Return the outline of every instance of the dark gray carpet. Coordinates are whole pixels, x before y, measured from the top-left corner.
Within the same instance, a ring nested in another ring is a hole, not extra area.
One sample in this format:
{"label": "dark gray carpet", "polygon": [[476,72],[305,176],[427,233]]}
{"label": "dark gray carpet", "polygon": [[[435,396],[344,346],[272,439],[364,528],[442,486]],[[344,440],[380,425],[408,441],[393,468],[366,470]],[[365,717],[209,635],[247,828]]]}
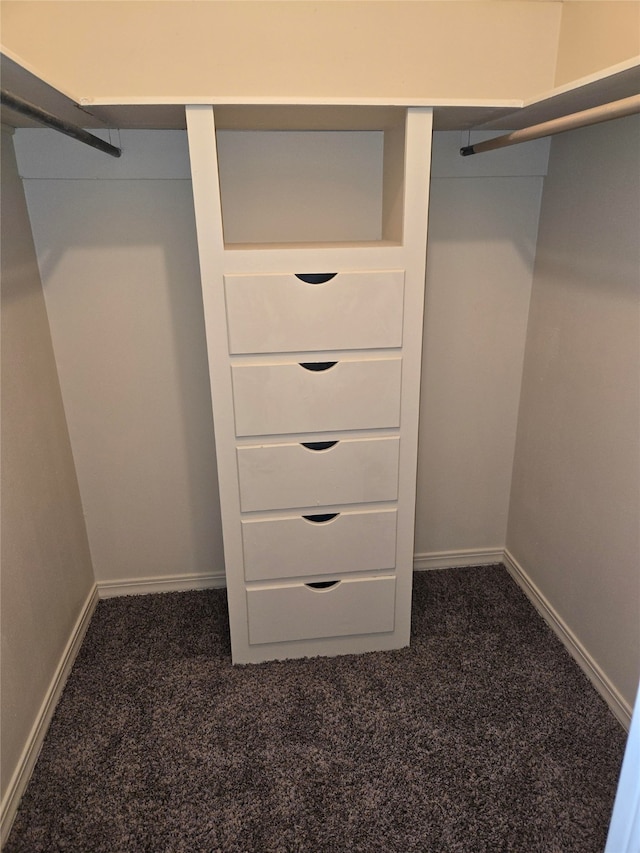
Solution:
{"label": "dark gray carpet", "polygon": [[311,659],[231,667],[223,590],[119,598],[100,602],[61,700],[5,851],[81,851],[85,853],[212,851],[234,853],[378,851],[570,853],[603,850],[626,735],[592,687],[504,570],[498,566],[419,573],[415,578],[413,637],[411,649],[329,659]]}

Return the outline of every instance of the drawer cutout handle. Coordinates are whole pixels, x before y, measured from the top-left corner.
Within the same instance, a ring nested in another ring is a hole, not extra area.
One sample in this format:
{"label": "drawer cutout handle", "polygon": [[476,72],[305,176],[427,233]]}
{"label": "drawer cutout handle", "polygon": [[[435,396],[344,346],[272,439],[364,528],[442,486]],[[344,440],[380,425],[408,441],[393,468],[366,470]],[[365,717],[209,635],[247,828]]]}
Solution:
{"label": "drawer cutout handle", "polygon": [[309,362],[299,363],[300,366],[308,371],[319,372],[327,371],[333,367],[339,362],[336,361],[329,361],[325,362]]}
{"label": "drawer cutout handle", "polygon": [[328,590],[337,586],[340,582],[340,580],[335,580],[331,581],[313,582],[305,584],[305,586],[311,589],[316,590]]}
{"label": "drawer cutout handle", "polygon": [[309,522],[316,524],[328,523],[338,517],[340,513],[318,513],[320,514],[304,515],[303,514],[302,518]]}
{"label": "drawer cutout handle", "polygon": [[295,274],[296,278],[308,284],[322,284],[327,282],[334,278],[338,273],[306,273],[304,274]]}
{"label": "drawer cutout handle", "polygon": [[302,446],[309,450],[316,451],[320,451],[329,449],[333,447],[338,444],[338,440],[332,441],[303,442],[302,441]]}

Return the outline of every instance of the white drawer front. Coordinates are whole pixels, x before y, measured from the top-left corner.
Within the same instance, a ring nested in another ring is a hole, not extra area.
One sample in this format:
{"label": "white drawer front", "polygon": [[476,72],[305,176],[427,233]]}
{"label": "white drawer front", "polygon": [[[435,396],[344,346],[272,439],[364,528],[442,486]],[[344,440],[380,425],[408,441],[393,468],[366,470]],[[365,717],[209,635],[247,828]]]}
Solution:
{"label": "white drawer front", "polygon": [[344,579],[329,589],[313,589],[303,584],[247,590],[247,598],[250,644],[259,644],[328,637],[387,632],[393,631],[395,619],[395,578],[391,577],[373,578]]}
{"label": "white drawer front", "polygon": [[224,276],[229,344],[231,354],[401,347],[402,341],[404,270],[339,273],[325,283],[310,284],[299,279],[293,274],[229,275]]}
{"label": "white drawer front", "polygon": [[352,511],[342,512],[327,520],[324,515],[271,518],[258,520],[246,519],[242,520],[242,531],[245,579],[251,581],[290,577],[305,577],[326,574],[342,574],[348,572],[391,569],[395,568],[397,511],[393,509],[372,511]]}
{"label": "white drawer front", "polygon": [[[336,362],[305,362],[306,367],[296,362],[275,364],[233,365],[232,372],[236,434],[242,436],[300,432],[320,432],[330,430],[370,429],[398,426],[400,417],[401,357],[363,360],[344,360]],[[313,368],[330,366],[320,370]]]}
{"label": "white drawer front", "polygon": [[237,454],[241,511],[248,511],[396,500],[398,487],[399,437],[393,436],[383,438],[341,440],[328,449],[314,450],[297,443],[238,447]]}

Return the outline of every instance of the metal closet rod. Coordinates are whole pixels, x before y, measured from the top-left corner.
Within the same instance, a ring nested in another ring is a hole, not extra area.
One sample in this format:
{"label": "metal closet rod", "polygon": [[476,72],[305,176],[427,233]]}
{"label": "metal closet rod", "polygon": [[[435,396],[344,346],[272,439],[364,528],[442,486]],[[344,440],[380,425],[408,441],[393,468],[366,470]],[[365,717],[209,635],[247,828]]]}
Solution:
{"label": "metal closet rod", "polygon": [[3,89],[0,93],[0,102],[7,107],[40,123],[48,126],[114,157],[120,157],[122,152],[116,147],[78,126],[61,119],[33,104]]}
{"label": "metal closet rod", "polygon": [[623,99],[551,120],[468,146],[460,148],[460,156],[467,156],[575,129],[638,113],[640,113],[640,95],[634,95]]}

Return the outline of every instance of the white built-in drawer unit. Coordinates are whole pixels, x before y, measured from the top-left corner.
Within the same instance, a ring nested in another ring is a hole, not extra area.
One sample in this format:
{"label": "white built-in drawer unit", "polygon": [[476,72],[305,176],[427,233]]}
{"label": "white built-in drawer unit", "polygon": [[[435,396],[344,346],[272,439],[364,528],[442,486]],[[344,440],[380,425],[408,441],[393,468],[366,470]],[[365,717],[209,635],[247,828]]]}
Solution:
{"label": "white built-in drawer unit", "polygon": [[[335,244],[252,244],[252,233],[241,234],[243,217],[236,220],[233,237],[247,243],[225,244],[222,207],[230,197],[238,164],[224,165],[224,194],[220,196],[216,138],[216,115],[237,129],[251,130],[252,107],[187,106],[187,115],[217,455],[233,663],[250,663],[280,658],[338,654],[399,648],[409,643],[422,327],[432,113],[427,108],[285,107],[258,110],[261,134],[283,122],[278,139],[286,146],[286,130],[354,130],[384,134],[384,144],[373,146],[383,157],[379,196],[367,212],[380,210],[380,239],[360,243],[349,231],[349,217],[338,218],[346,230]],[[314,234],[315,223],[334,221],[331,210],[318,211],[307,186],[298,215],[309,216],[303,231]],[[287,156],[296,159],[296,175],[306,154],[293,145]],[[255,233],[282,234],[289,226],[275,225]],[[359,145],[363,134],[349,133],[348,145]],[[243,204],[251,205],[251,193],[244,187]],[[359,192],[352,208],[368,202]],[[253,154],[259,149],[260,137],[254,137]],[[280,185],[272,193],[284,202]],[[291,209],[282,221],[291,224]],[[341,198],[351,190],[341,185]],[[278,205],[268,215],[278,218]]]}
{"label": "white built-in drawer unit", "polygon": [[229,351],[233,354],[400,347],[402,343],[404,270],[370,270],[322,274],[296,274],[224,275],[229,342]]}
{"label": "white built-in drawer unit", "polygon": [[313,360],[302,362],[237,364],[232,366],[232,376],[236,432],[238,436],[372,429],[400,426],[401,357],[385,357],[332,361]]}
{"label": "white built-in drawer unit", "polygon": [[305,514],[271,516],[266,518],[246,517],[241,520],[245,579],[250,582],[292,577],[307,577],[331,574],[338,575],[356,572],[391,570],[395,568],[396,546],[397,509],[393,508],[382,509],[346,510],[338,512],[312,512]]}
{"label": "white built-in drawer unit", "polygon": [[253,644],[276,643],[297,640],[388,632],[393,632],[395,615],[395,577],[377,577],[369,578],[343,579],[328,587],[298,584],[252,588],[247,591],[249,619],[249,642]]}
{"label": "white built-in drawer unit", "polygon": [[398,495],[399,438],[394,436],[296,443],[281,443],[240,446],[237,450],[240,502],[241,510],[245,512],[298,507],[316,507],[377,501],[395,501]]}

